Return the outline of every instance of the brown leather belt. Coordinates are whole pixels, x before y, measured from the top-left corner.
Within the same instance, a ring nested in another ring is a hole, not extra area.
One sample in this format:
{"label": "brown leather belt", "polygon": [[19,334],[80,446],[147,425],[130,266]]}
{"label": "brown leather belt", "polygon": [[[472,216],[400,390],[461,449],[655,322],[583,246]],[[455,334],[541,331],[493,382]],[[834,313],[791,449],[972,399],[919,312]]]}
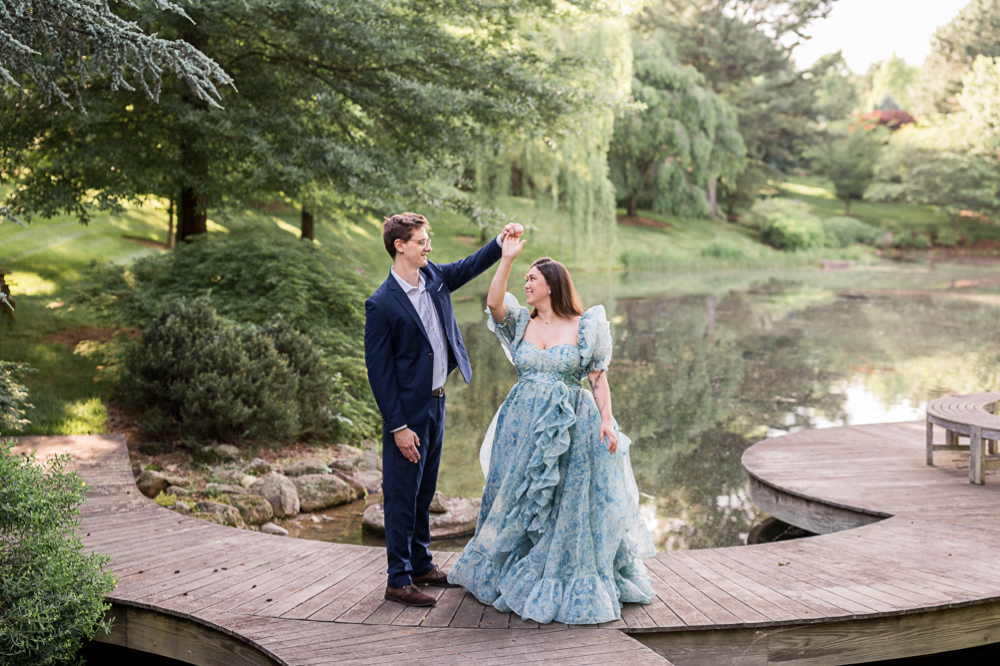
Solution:
{"label": "brown leather belt", "polygon": [[445,393],[444,392],[444,387],[440,387],[440,388],[432,390],[431,395],[431,397],[443,397]]}

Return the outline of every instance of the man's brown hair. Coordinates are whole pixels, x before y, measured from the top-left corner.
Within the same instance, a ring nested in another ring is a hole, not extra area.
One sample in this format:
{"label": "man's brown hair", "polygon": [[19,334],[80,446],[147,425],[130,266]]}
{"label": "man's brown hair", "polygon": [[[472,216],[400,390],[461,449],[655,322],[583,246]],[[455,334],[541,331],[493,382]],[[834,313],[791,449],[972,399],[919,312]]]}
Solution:
{"label": "man's brown hair", "polygon": [[429,228],[429,223],[425,217],[416,213],[404,212],[384,219],[382,235],[386,250],[394,260],[397,252],[394,244],[397,239],[407,242],[416,231],[425,226]]}
{"label": "man's brown hair", "polygon": [[[551,292],[550,296],[553,313],[559,318],[570,319],[574,316],[579,316],[583,314],[583,306],[568,271],[563,264],[549,257],[541,257],[531,265],[541,272]],[[535,318],[538,314],[537,308],[531,314],[531,318]]]}

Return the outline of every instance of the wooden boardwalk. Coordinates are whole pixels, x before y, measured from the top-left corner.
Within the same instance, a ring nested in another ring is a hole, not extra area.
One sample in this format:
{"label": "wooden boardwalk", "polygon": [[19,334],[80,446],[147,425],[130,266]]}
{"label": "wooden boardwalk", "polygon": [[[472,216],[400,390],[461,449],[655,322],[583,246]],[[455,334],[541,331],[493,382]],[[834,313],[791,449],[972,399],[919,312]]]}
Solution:
{"label": "wooden boardwalk", "polygon": [[[118,621],[109,641],[199,664],[446,664],[457,663],[674,664],[678,665],[851,664],[1000,642],[1000,483],[970,486],[962,454],[937,453],[937,467],[925,466],[924,423],[852,427],[802,432],[755,445],[744,454],[753,499],[774,516],[824,535],[797,541],[746,547],[661,553],[647,563],[658,596],[650,606],[626,605],[621,621],[600,626],[539,625],[482,605],[462,589],[433,590],[440,598],[433,609],[411,609],[383,600],[385,560],[381,549],[268,536],[197,521],[156,506],[136,490],[122,439],[102,436],[24,439],[20,448],[39,448],[42,455],[68,450],[91,493],[83,518],[87,547],[110,554],[120,582],[110,598]],[[457,554],[439,553],[445,571]]]}

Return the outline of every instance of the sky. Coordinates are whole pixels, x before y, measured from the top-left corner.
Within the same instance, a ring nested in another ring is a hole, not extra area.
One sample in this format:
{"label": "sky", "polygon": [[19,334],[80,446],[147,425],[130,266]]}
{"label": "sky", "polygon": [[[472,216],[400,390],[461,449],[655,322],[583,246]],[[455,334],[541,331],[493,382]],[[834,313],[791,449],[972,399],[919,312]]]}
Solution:
{"label": "sky", "polygon": [[813,38],[795,50],[794,56],[799,68],[809,67],[818,57],[841,49],[850,68],[857,73],[864,73],[872,63],[890,57],[894,53],[916,67],[922,64],[930,49],[930,39],[936,28],[948,23],[970,0],[836,0],[828,17],[815,23],[808,33]]}

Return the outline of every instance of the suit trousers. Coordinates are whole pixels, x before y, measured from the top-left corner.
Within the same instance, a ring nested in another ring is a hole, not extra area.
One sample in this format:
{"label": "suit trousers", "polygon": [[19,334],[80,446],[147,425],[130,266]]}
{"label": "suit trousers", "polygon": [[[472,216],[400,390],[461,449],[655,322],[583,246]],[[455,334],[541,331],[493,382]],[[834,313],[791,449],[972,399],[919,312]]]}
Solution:
{"label": "suit trousers", "polygon": [[430,544],[429,510],[436,488],[443,444],[445,416],[445,396],[431,398],[426,419],[420,424],[409,426],[418,435],[420,460],[415,464],[405,458],[395,443],[394,434],[383,428],[383,478],[382,485],[384,498],[385,532],[388,567],[388,586],[396,588],[411,584],[411,578],[428,573],[434,566],[429,548]]}

